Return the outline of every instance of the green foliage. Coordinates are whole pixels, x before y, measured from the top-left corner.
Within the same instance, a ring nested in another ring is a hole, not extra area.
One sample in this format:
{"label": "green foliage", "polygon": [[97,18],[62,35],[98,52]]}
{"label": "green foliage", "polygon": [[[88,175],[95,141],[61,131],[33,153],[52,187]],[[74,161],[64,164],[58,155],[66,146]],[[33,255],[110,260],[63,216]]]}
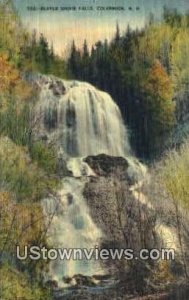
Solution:
{"label": "green foliage", "polygon": [[37,36],[35,31],[31,34],[29,34],[22,24],[19,17],[16,12],[12,1],[2,0],[0,4],[0,54],[6,54],[9,60],[14,63],[17,67],[23,71],[29,71],[40,72],[46,74],[52,74],[57,76],[66,78],[67,74],[66,65],[63,59],[61,59],[56,55],[54,54],[53,45],[50,47],[47,40],[43,35]]}
{"label": "green foliage", "polygon": [[30,120],[30,112],[33,101],[34,95],[36,99],[38,95],[31,92],[31,88],[21,79],[18,71],[15,67],[11,65],[6,56],[0,56],[0,75],[3,79],[1,80],[0,87],[1,98],[0,105],[0,135],[7,136],[18,145],[24,146],[28,147],[31,157],[42,168],[46,171],[51,174],[56,174],[56,165],[57,163],[55,151],[42,143],[33,143],[32,138],[32,126]]}
{"label": "green foliage", "polygon": [[[166,135],[172,128],[174,124],[174,106],[172,100],[176,98],[177,119],[183,117],[178,111],[183,109],[187,98],[182,96],[188,93],[189,57],[188,45],[189,41],[189,15],[182,16],[176,11],[165,10],[162,22],[157,24],[151,19],[149,24],[141,31],[133,31],[128,27],[124,35],[120,35],[118,23],[115,36],[110,43],[98,41],[90,53],[86,40],[82,50],[78,50],[74,42],[67,63],[54,54],[53,46],[49,46],[47,39],[42,34],[38,37],[35,32],[31,35],[24,29],[15,11],[11,1],[2,0],[0,6],[0,172],[0,299],[11,300],[21,297],[27,300],[37,300],[48,299],[48,292],[38,287],[42,275],[40,270],[46,268],[42,262],[38,262],[34,265],[27,261],[22,264],[15,261],[13,254],[15,244],[24,245],[41,245],[46,243],[45,236],[46,232],[42,209],[39,200],[57,188],[57,160],[55,150],[40,142],[34,142],[30,120],[30,107],[37,96],[20,76],[21,72],[32,71],[55,75],[64,78],[69,76],[88,81],[111,94],[117,102],[126,120],[133,132],[132,140],[136,150],[142,156],[149,157],[152,152],[154,156],[157,151],[161,153]],[[189,153],[189,147],[187,143],[180,151],[169,154],[163,163],[160,173],[166,188],[173,199],[188,207]]]}
{"label": "green foliage", "polygon": [[[45,226],[45,222],[42,208],[40,203],[18,203],[14,197],[12,193],[0,189],[0,212],[1,216],[0,223],[0,263],[7,261],[11,263],[15,258],[16,245],[19,245],[22,250],[24,246],[38,245],[45,244],[46,241],[44,233],[46,229]],[[27,260],[21,263],[24,265],[32,265],[32,271],[35,272],[35,276],[38,276],[38,271],[37,270],[39,266],[43,266],[44,262],[31,263],[31,261]]]}
{"label": "green foliage", "polygon": [[0,4],[0,53],[6,53],[10,60],[11,59],[15,64],[19,64],[20,58],[20,52],[25,42],[28,38],[28,34],[27,33],[24,29],[14,9],[13,3],[12,1],[2,0]]}
{"label": "green foliage", "polygon": [[40,245],[46,245],[46,225],[40,200],[50,192],[54,192],[57,188],[58,180],[56,175],[57,165],[56,155],[54,150],[39,142],[34,143],[32,133],[33,129],[30,120],[30,115],[31,107],[38,97],[37,92],[33,92],[31,87],[23,80],[21,74],[26,71],[39,71],[43,73],[50,73],[63,76],[65,75],[65,63],[53,54],[53,47],[49,48],[47,40],[42,36],[38,39],[25,31],[14,9],[12,1],[2,0],[0,4],[0,298],[4,300],[11,300],[20,298],[27,300],[35,300],[50,299],[50,295],[48,290],[41,288],[42,270],[48,269],[48,263],[43,261],[32,262],[28,260],[21,263],[16,260],[15,255],[15,249],[16,245],[22,246]]}
{"label": "green foliage", "polygon": [[70,56],[67,63],[69,72],[72,77],[75,77],[77,78],[81,75],[79,75],[81,71],[80,65],[81,63],[81,58],[80,51],[76,49],[75,42],[73,41],[71,49]]}
{"label": "green foliage", "polygon": [[54,58],[54,54],[53,53],[49,48],[48,42],[47,41],[45,37],[41,34],[39,38],[40,39],[37,39],[35,31],[32,36],[28,42],[25,46],[22,52],[23,60],[23,66],[29,71],[38,71],[46,74],[50,71],[50,67]]}
{"label": "green foliage", "polygon": [[54,148],[47,145],[44,145],[44,143],[40,141],[37,142],[33,143],[32,143],[30,151],[30,153],[32,160],[37,162],[39,167],[40,167],[48,173],[51,174],[55,174],[57,169],[57,157],[56,152]]}
{"label": "green foliage", "polygon": [[172,45],[174,49],[174,51],[172,51],[171,60],[172,68],[173,68],[172,72],[172,76],[175,81],[175,85],[177,82],[177,87],[180,88],[184,85],[188,85],[189,83],[189,59],[188,61],[189,55],[189,29],[181,29],[179,30],[178,30]]}
{"label": "green foliage", "polygon": [[1,112],[0,113],[0,134],[6,136],[10,137],[14,142],[20,145],[26,145],[30,143],[31,135],[29,122],[30,114],[29,104],[24,103],[20,103],[20,102],[21,101],[10,98],[6,98],[6,109]]}
{"label": "green foliage", "polygon": [[15,144],[9,139],[5,137],[0,137],[0,167],[1,171],[0,176],[0,182],[2,186],[6,185],[8,189],[14,193],[17,197],[18,201],[29,200],[37,201],[49,191],[56,186],[56,179],[48,177],[44,171],[38,167],[37,163],[31,161],[29,154],[26,148],[19,146]]}
{"label": "green foliage", "polygon": [[42,300],[47,299],[45,300],[51,299],[50,294],[47,290],[42,289],[36,285],[31,284],[31,283],[27,275],[17,271],[17,270],[6,265],[0,267],[0,298],[4,300],[22,299],[25,300]]}
{"label": "green foliage", "polygon": [[166,7],[164,7],[164,15],[163,15],[165,23],[169,24],[172,27],[178,27],[182,26],[183,22],[183,19],[181,15],[177,10],[178,9],[175,9],[173,10]]}
{"label": "green foliage", "polygon": [[189,184],[188,186],[189,178],[189,143],[187,142],[183,145],[182,145],[179,151],[174,150],[167,154],[166,158],[163,161],[158,172],[160,175],[162,182],[164,185],[167,191],[172,198],[177,204],[186,207],[188,210],[189,206]]}
{"label": "green foliage", "polygon": [[[87,81],[111,94],[121,109],[123,115],[132,132],[131,141],[134,148],[138,155],[147,158],[156,155],[160,155],[166,146],[165,141],[168,135],[174,126],[174,118],[176,123],[182,121],[189,112],[188,100],[189,98],[188,86],[189,70],[188,66],[189,58],[188,43],[189,45],[189,19],[188,14],[183,15],[174,10],[169,10],[165,8],[163,17],[161,22],[157,22],[151,17],[150,22],[141,30],[132,30],[128,27],[125,33],[121,36],[118,23],[115,36],[110,43],[98,41],[95,45],[88,57],[87,45],[85,41],[83,50],[78,50],[74,42],[70,54],[68,61],[68,69],[73,78]],[[154,80],[158,82],[156,87],[153,83],[151,92],[144,87],[148,85],[149,77],[157,61],[159,62],[159,73]],[[158,88],[161,93],[152,90]],[[168,94],[165,96],[166,84]],[[162,83],[164,86],[164,93],[162,89]]]}
{"label": "green foliage", "polygon": [[143,102],[145,114],[144,118],[146,122],[146,129],[145,133],[147,137],[148,142],[148,146],[149,156],[153,156],[154,152],[158,153],[161,149],[161,145],[166,132],[167,134],[173,128],[174,122],[174,104],[172,100],[173,98],[173,87],[171,81],[166,72],[159,61],[156,61],[149,71],[143,84]]}
{"label": "green foliage", "polygon": [[65,78],[67,77],[66,66],[64,60],[59,58],[58,56],[54,54],[53,46],[49,47],[49,45],[47,40],[42,33],[38,39],[35,31],[34,31],[32,36],[30,36],[21,50],[20,68],[25,71],[34,72],[39,72],[45,74],[49,74]]}
{"label": "green foliage", "polygon": [[32,92],[31,93],[31,88],[26,82],[21,79],[20,72],[15,67],[8,59],[7,55],[0,55],[0,76],[1,80],[0,87],[0,135],[8,136],[17,143],[25,146],[28,141],[26,140],[29,139],[29,108],[31,100],[34,96]]}
{"label": "green foliage", "polygon": [[[5,181],[9,186],[10,190],[15,192],[19,200],[27,199],[38,200],[44,193],[44,191],[53,188],[56,184],[55,174],[56,172],[56,156],[52,149],[47,148],[41,144],[33,144],[32,137],[32,130],[30,122],[30,107],[33,101],[34,95],[27,83],[22,80],[19,72],[14,65],[9,62],[6,55],[0,55],[0,76],[2,79],[0,85],[0,136],[5,136],[9,138],[0,138],[0,153],[1,175],[0,173],[1,182]],[[53,178],[48,178],[47,174],[53,174]],[[31,162],[30,155],[34,162],[34,163]]]}

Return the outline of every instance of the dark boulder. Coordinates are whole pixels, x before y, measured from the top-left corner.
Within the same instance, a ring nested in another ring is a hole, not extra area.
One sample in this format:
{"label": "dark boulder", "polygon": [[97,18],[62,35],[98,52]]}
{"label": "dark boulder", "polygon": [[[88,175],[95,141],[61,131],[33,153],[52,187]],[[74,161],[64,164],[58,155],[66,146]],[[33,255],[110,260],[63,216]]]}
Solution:
{"label": "dark boulder", "polygon": [[53,289],[57,289],[58,287],[58,282],[54,280],[49,280],[46,282],[46,286],[49,288]]}
{"label": "dark boulder", "polygon": [[65,94],[66,93],[66,89],[62,81],[55,81],[57,82],[53,82],[49,85],[49,89],[52,90],[52,91],[55,97],[56,96],[60,96]]}
{"label": "dark boulder", "polygon": [[107,176],[105,177],[115,174],[116,169],[117,170],[119,170],[121,175],[125,174],[129,165],[126,159],[122,157],[113,157],[108,155],[102,154],[95,156],[90,156],[84,159],[84,160],[94,171],[97,175],[102,176]]}
{"label": "dark boulder", "polygon": [[96,285],[93,278],[89,276],[85,276],[81,274],[76,274],[78,275],[74,275],[73,278],[74,280],[75,278],[76,284],[76,285],[81,287],[82,286],[92,287],[96,286]]}

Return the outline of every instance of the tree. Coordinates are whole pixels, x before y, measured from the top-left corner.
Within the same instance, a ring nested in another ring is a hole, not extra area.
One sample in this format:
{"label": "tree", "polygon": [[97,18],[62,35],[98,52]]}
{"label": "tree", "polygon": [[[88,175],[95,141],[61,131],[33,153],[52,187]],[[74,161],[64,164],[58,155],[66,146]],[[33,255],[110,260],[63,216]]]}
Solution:
{"label": "tree", "polygon": [[37,58],[37,61],[41,66],[43,72],[48,73],[50,65],[50,53],[49,46],[47,40],[44,36],[45,35],[41,34],[39,40],[38,46],[38,50],[36,54]]}
{"label": "tree", "polygon": [[81,55],[79,51],[79,49],[78,51],[75,44],[75,40],[74,42],[73,40],[70,53],[70,58],[69,56],[67,64],[68,66],[68,70],[71,75],[72,76],[78,78],[79,78],[81,71]]}
{"label": "tree", "polygon": [[188,183],[189,175],[189,144],[187,140],[177,151],[175,149],[169,152],[159,165],[157,169],[157,174],[163,187],[168,194],[172,201],[175,212],[173,218],[177,219],[176,220],[176,225],[181,258],[183,263],[183,269],[186,277],[189,278],[189,266],[187,246],[189,237],[188,226],[189,199],[189,187]]}
{"label": "tree", "polygon": [[8,60],[7,56],[2,54],[1,56],[0,54],[0,89],[1,93],[3,92],[10,91],[10,89],[15,87],[20,78],[19,76],[19,72],[8,62]]}
{"label": "tree", "polygon": [[118,22],[117,21],[116,28],[115,41],[118,42],[119,42],[121,37],[120,32],[120,30]]}
{"label": "tree", "polygon": [[147,137],[148,143],[148,148],[149,154],[158,153],[156,152],[161,151],[162,144],[166,133],[170,132],[174,124],[174,108],[175,106],[173,100],[173,88],[172,83],[165,70],[157,59],[149,70],[143,84],[143,95],[144,119],[144,130]]}
{"label": "tree", "polygon": [[163,15],[165,23],[169,24],[172,27],[180,27],[182,24],[183,19],[181,14],[176,10],[178,9],[170,9],[165,6],[164,9],[164,13]]}
{"label": "tree", "polygon": [[[119,106],[126,121],[132,133],[131,138],[132,145],[137,154],[141,157],[146,158],[165,149],[165,138],[170,132],[174,125],[175,119],[179,122],[185,118],[189,111],[188,98],[188,72],[188,45],[189,35],[187,25],[187,15],[183,16],[174,11],[166,11],[167,18],[172,17],[177,21],[163,21],[157,24],[156,20],[150,22],[141,30],[131,30],[129,25],[124,35],[121,35],[119,26],[117,23],[115,37],[109,42],[98,41],[92,48],[92,52],[88,54],[86,40],[83,49],[84,54],[83,64],[79,63],[80,59],[76,59],[77,50],[75,46],[73,47],[69,58],[69,62],[75,61],[75,69],[71,68],[73,77],[87,80],[99,88],[104,90],[111,94],[111,95]],[[161,144],[160,149],[157,144]],[[175,102],[172,101],[174,96]]]}
{"label": "tree", "polygon": [[87,80],[90,75],[89,72],[89,64],[90,60],[88,47],[87,42],[85,39],[83,46],[83,50],[81,62],[82,71],[81,72],[81,77],[83,80]]}

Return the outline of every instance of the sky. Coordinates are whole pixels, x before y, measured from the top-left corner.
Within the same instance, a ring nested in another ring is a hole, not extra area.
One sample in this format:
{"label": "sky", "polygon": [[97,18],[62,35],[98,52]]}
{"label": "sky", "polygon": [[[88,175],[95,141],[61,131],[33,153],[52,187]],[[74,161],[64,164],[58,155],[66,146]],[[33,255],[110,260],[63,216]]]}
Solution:
{"label": "sky", "polygon": [[[14,0],[15,6],[16,7],[24,25],[31,31],[36,30],[38,34],[43,33],[48,40],[49,44],[53,43],[55,53],[65,56],[69,49],[74,39],[78,47],[82,47],[83,41],[86,39],[90,48],[96,41],[100,40],[111,39],[115,33],[116,24],[118,22],[121,32],[124,32],[129,24],[131,28],[140,28],[144,26],[151,12],[157,18],[161,17],[164,5],[171,8],[176,8],[182,12],[189,11],[189,0]],[[83,10],[82,7],[87,8],[87,10]],[[46,8],[43,11],[39,8]],[[54,10],[57,6],[58,10]],[[113,8],[116,10],[109,10]]]}

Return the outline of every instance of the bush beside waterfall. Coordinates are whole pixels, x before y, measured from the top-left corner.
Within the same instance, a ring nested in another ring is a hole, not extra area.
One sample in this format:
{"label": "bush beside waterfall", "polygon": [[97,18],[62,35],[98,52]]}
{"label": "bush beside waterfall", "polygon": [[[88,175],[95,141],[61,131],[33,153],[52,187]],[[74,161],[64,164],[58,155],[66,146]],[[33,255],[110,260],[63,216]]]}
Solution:
{"label": "bush beside waterfall", "polygon": [[[37,144],[33,141],[32,126],[30,122],[30,116],[31,108],[37,97],[37,92],[33,92],[31,88],[22,78],[20,71],[17,67],[17,48],[11,47],[11,39],[6,41],[9,46],[10,53],[0,53],[0,75],[1,79],[0,88],[0,192],[0,287],[0,299],[11,300],[20,297],[24,299],[48,299],[48,290],[42,289],[42,269],[46,270],[47,266],[43,261],[33,264],[27,261],[23,263],[18,262],[15,258],[15,251],[17,243],[20,246],[36,244],[37,245],[46,244],[46,239],[44,233],[46,229],[44,219],[42,208],[39,200],[44,196],[55,191],[58,185],[58,181],[56,171],[56,164],[57,160],[52,148],[46,147],[42,144]],[[0,30],[1,42],[3,43],[3,38],[7,39],[9,36],[5,34],[2,36]],[[7,21],[11,27],[11,20],[2,18],[0,22]],[[0,15],[5,7],[1,4],[0,7]],[[32,278],[36,278],[34,283]]]}

